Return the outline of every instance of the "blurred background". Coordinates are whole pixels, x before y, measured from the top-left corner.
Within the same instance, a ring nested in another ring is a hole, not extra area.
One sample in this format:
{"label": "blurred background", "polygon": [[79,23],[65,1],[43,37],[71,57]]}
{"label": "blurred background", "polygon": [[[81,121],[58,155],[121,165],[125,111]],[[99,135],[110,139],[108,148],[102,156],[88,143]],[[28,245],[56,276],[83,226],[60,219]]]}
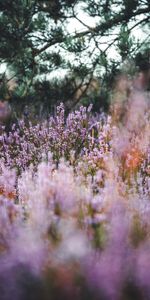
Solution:
{"label": "blurred background", "polygon": [[[83,1],[77,0],[57,0],[53,1],[29,0],[0,0],[0,105],[0,109],[4,119],[13,118],[17,118],[22,114],[26,117],[31,117],[45,118],[49,113],[54,112],[56,107],[60,102],[64,102],[67,113],[83,104],[87,106],[91,103],[93,104],[93,111],[108,110],[112,97],[112,90],[116,83],[118,76],[127,76],[128,80],[136,81],[136,86],[141,84],[145,91],[149,89],[150,33],[150,5],[149,0],[87,0]],[[144,79],[135,80],[141,72],[144,74]]]}

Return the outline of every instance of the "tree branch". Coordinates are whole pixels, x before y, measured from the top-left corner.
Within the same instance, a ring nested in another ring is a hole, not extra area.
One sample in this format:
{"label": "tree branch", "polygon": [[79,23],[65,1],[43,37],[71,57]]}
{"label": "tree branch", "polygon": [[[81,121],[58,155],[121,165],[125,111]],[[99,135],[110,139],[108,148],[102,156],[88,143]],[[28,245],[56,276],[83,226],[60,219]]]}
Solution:
{"label": "tree branch", "polygon": [[[143,19],[144,20],[141,20],[135,24],[130,28],[129,27],[128,32],[130,32],[136,27],[142,23],[149,19],[149,15],[148,17]],[[104,51],[106,53],[109,48],[117,41],[119,37],[117,36],[107,47]]]}
{"label": "tree branch", "polygon": [[[77,33],[71,36],[69,36],[73,39],[82,37],[92,33],[93,34],[102,33],[103,37],[105,32],[106,31],[113,28],[115,26],[121,24],[119,23],[127,22],[134,17],[144,14],[143,15],[150,12],[150,8],[149,7],[145,7],[147,8],[139,9],[133,13],[132,11],[132,15],[128,16],[125,14],[117,14],[114,18],[110,19],[106,22],[103,22],[99,25],[95,27],[89,28],[87,30],[80,32]],[[35,56],[37,56],[44,51],[48,49],[48,48],[57,44],[65,42],[66,38],[66,36],[55,39],[53,39],[53,38],[47,42],[47,44],[40,49],[35,49]],[[140,24],[141,23],[145,21],[145,17],[143,20],[140,20]],[[150,18],[148,17],[147,17],[148,19]]]}

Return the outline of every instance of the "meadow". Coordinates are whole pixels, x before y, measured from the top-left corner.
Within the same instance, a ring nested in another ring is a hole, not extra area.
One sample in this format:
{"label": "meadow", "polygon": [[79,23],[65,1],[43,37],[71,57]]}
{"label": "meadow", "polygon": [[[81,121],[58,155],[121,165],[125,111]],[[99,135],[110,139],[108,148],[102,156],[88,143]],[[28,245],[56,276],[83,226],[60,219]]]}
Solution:
{"label": "meadow", "polygon": [[[50,300],[68,299],[85,300],[150,300],[150,112],[148,100],[143,92],[134,92],[124,101],[122,92],[117,94],[115,103],[109,113],[92,114],[90,105],[88,108],[81,106],[79,110],[72,112],[66,117],[63,104],[57,107],[56,114],[39,123],[23,118],[14,123],[8,133],[2,125],[0,139],[0,300]],[[121,98],[122,102],[116,101]]]}

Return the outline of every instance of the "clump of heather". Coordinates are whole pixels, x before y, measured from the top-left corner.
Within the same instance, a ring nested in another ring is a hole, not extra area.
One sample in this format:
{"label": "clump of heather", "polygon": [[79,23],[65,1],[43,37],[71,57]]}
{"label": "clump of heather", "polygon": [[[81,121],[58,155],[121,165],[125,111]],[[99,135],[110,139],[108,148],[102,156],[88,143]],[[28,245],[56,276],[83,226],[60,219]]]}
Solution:
{"label": "clump of heather", "polygon": [[1,154],[0,163],[0,293],[2,300],[19,299],[17,300],[36,299],[42,300],[57,299],[112,300],[149,299],[150,291],[150,222],[149,218],[150,210],[150,112],[147,100],[142,92],[138,93],[133,92],[127,100],[125,114],[116,117],[113,112],[109,115],[92,116],[90,110],[83,107],[78,111],[71,113],[65,118],[64,106],[60,105],[57,109],[57,114],[46,121],[35,125],[22,120],[12,126],[10,133],[1,132],[0,141]]}
{"label": "clump of heather", "polygon": [[81,107],[79,111],[75,111],[74,113],[70,113],[66,119],[65,117],[64,106],[61,104],[57,109],[56,116],[50,117],[48,121],[34,125],[30,121],[27,125],[24,120],[20,120],[17,124],[12,125],[12,129],[8,134],[4,131],[1,135],[0,140],[1,159],[5,164],[7,166],[11,168],[14,167],[20,172],[24,170],[31,165],[37,166],[44,158],[48,161],[49,153],[50,151],[53,156],[54,161],[58,164],[60,158],[64,156],[67,160],[72,158],[72,153],[74,153],[76,160],[81,153],[84,146],[88,146],[89,142],[89,131],[91,123],[90,116],[90,106],[88,109]]}

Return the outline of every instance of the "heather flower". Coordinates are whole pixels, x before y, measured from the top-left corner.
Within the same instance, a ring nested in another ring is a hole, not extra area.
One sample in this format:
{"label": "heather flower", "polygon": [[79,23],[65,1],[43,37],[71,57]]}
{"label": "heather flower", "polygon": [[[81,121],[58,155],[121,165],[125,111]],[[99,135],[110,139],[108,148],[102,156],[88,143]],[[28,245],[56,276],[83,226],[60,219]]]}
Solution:
{"label": "heather flower", "polygon": [[[122,120],[120,115],[119,123],[110,115],[103,114],[92,116],[89,108],[82,107],[66,117],[63,103],[58,107],[54,116],[50,116],[47,121],[25,123],[24,120],[19,120],[17,124],[13,124],[10,132],[6,133],[3,127],[0,138],[0,259],[1,266],[0,275],[0,291],[4,300],[9,300],[11,294],[14,299],[28,299],[28,293],[22,282],[23,278],[28,281],[35,282],[31,289],[35,296],[38,289],[38,283],[43,294],[38,297],[43,300],[44,291],[45,287],[48,291],[48,298],[59,299],[63,293],[64,299],[69,299],[75,295],[75,299],[81,299],[86,298],[86,292],[91,299],[108,299],[112,300],[131,299],[130,291],[133,291],[135,300],[138,294],[141,300],[149,298],[149,247],[150,239],[149,235],[150,223],[149,219],[150,207],[150,178],[149,174],[150,156],[150,131],[149,123],[150,117],[147,103],[143,94],[134,92],[130,95],[130,99],[126,99],[127,94],[123,94],[125,107]],[[128,82],[122,81],[125,86]],[[122,86],[117,87],[122,91]]]}

